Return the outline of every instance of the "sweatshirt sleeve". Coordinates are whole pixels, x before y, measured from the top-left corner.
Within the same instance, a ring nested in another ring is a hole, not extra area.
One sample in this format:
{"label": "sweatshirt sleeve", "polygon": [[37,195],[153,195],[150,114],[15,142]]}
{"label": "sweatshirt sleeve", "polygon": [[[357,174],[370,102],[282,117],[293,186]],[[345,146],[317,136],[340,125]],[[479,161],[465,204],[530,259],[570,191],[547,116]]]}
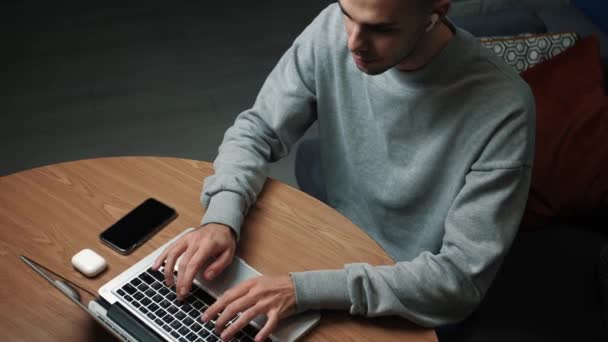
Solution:
{"label": "sweatshirt sleeve", "polygon": [[[482,154],[471,167],[463,181],[463,185],[453,201],[444,222],[445,233],[440,250],[436,253],[424,252],[412,260],[384,266],[371,266],[367,264],[349,264],[340,270],[318,271],[291,273],[295,284],[298,311],[313,309],[342,309],[354,314],[369,316],[398,315],[422,326],[433,327],[460,321],[468,316],[480,302],[491,283],[516,234],[526,204],[531,178],[531,165],[534,137],[534,124],[528,121],[534,117],[532,108],[530,114],[521,109],[518,118],[505,121],[486,146]],[[513,153],[513,145],[521,147]]]}
{"label": "sweatshirt sleeve", "polygon": [[234,123],[226,132],[214,163],[214,175],[205,178],[201,197],[201,201],[206,210],[201,224],[214,223],[225,224],[234,230],[238,239],[240,235],[240,229],[247,211],[255,201],[265,182],[269,163],[279,160],[288,154],[292,146],[316,120],[316,98],[314,84],[314,54],[312,40],[315,23],[314,22],[298,37],[282,57],[264,83],[257,97],[253,107],[239,114]]}

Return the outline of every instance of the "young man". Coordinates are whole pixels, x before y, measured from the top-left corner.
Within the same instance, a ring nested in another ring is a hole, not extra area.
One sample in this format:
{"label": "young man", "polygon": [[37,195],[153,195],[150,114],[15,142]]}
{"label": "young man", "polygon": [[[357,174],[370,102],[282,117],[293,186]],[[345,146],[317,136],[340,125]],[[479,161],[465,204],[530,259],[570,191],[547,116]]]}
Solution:
{"label": "young man", "polygon": [[[231,262],[243,219],[264,184],[268,163],[283,158],[314,121],[318,119],[322,162],[328,203],[368,233],[393,257],[397,264],[375,267],[365,264],[350,264],[339,270],[321,270],[274,277],[262,276],[229,290],[203,314],[203,321],[221,314],[216,323],[225,340],[260,313],[269,319],[255,340],[261,340],[271,333],[281,318],[306,309],[340,309],[367,316],[398,315],[423,326],[435,327],[463,320],[476,308],[489,286],[516,233],[529,190],[534,133],[534,102],[530,91],[518,75],[464,31],[454,27],[445,18],[451,0],[342,0],[324,10],[295,41],[266,80],[253,107],[240,114],[225,136],[214,164],[216,174],[206,179],[201,200],[207,208],[201,227],[174,243],[156,260],[154,268],[166,261],[167,284],[173,285],[172,269],[178,257],[182,255],[176,284],[180,298],[187,294],[196,272],[211,259],[210,265],[201,270],[206,278],[214,278]],[[236,322],[224,330],[222,327],[239,312],[243,313]]]}

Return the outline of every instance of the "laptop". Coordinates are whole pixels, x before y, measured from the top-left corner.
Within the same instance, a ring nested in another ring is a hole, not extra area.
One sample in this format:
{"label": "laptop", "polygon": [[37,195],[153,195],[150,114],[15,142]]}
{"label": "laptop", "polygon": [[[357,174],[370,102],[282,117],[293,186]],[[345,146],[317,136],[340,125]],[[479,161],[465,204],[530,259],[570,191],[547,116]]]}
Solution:
{"label": "laptop", "polygon": [[[176,301],[175,288],[164,286],[162,269],[156,272],[150,268],[159,254],[173,242],[195,228],[189,228],[102,286],[98,291],[98,295],[85,303],[75,286],[71,286],[64,280],[51,280],[45,276],[53,285],[75,302],[115,336],[124,341],[205,341],[212,342],[223,341],[214,332],[214,320],[203,324],[200,319],[201,313],[228,289],[243,281],[261,275],[241,259],[236,257],[220,276],[212,281],[207,281],[197,275],[189,295],[181,303]],[[280,321],[277,328],[267,341],[297,341],[319,323],[321,313],[313,311],[299,314]],[[229,341],[253,342],[257,333],[265,324],[265,317],[259,316]]]}

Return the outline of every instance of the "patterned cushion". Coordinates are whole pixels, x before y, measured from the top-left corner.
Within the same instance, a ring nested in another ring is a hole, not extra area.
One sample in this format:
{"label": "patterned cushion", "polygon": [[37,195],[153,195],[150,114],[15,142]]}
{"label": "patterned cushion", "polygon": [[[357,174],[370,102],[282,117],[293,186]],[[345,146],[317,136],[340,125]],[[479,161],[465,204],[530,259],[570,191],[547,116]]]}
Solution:
{"label": "patterned cushion", "polygon": [[480,38],[480,42],[500,56],[510,65],[514,67],[519,73],[543,61],[554,57],[573,45],[579,38],[578,34],[574,32],[566,32],[564,33],[530,34],[525,34],[514,36],[486,37]]}

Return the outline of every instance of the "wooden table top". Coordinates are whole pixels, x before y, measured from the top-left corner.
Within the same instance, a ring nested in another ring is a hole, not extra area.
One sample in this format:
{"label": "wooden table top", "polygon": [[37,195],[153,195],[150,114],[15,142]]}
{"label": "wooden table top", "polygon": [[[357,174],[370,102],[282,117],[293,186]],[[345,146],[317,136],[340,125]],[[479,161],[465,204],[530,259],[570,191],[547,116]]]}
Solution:
{"label": "wooden table top", "polygon": [[[116,157],[76,161],[46,166],[0,177],[0,336],[9,341],[82,341],[89,340],[110,341],[114,338],[99,326],[84,312],[35,273],[19,259],[20,254],[29,257],[95,294],[100,286],[186,228],[198,225],[203,214],[199,199],[204,178],[214,172],[210,163],[185,159],[150,157]],[[392,264],[391,258],[367,235],[336,211],[302,192],[275,180],[269,180],[245,221],[237,254],[263,274],[286,274],[293,271],[342,268],[345,263],[366,262],[373,265]],[[321,323],[305,337],[305,341],[385,340],[410,341],[437,341],[433,330],[420,328],[400,318],[385,318],[369,319],[351,316],[344,312],[323,311]],[[177,209],[179,217],[127,257],[119,254],[100,243],[98,234],[148,197],[154,197]],[[71,257],[84,248],[91,248],[108,260],[108,269],[93,279],[86,278],[71,266]]]}

